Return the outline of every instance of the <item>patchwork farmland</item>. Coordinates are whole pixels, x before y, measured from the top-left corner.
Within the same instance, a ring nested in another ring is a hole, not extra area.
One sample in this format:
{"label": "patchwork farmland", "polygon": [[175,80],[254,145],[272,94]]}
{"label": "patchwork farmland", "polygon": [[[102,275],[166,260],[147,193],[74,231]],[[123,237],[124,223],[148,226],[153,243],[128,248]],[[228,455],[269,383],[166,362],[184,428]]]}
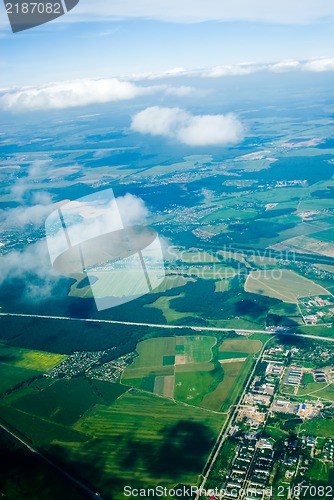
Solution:
{"label": "patchwork farmland", "polygon": [[160,396],[215,411],[224,411],[234,400],[241,390],[253,363],[254,355],[260,350],[262,345],[260,341],[245,339],[228,339],[219,345],[216,336],[179,336],[149,339],[139,343],[137,347],[138,355],[130,366],[123,372],[122,383],[145,391],[152,392]]}

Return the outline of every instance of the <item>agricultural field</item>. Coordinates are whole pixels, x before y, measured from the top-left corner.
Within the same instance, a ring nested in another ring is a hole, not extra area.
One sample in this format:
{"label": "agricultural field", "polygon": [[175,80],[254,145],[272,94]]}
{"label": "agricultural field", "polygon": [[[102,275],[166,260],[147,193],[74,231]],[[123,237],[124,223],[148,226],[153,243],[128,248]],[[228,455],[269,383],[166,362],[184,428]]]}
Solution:
{"label": "agricultural field", "polygon": [[70,426],[84,414],[88,409],[97,404],[110,404],[129,389],[125,386],[118,385],[97,380],[92,381],[87,379],[79,378],[75,378],[72,380],[61,380],[40,382],[29,388],[29,390],[19,398],[11,401],[11,407],[25,413],[30,413],[40,418],[50,420],[57,424],[62,425]]}
{"label": "agricultural field", "polygon": [[40,351],[32,351],[32,350],[10,347],[3,343],[0,343],[0,362],[3,363],[22,368],[39,371],[43,373],[51,370],[58,364],[65,360],[67,356],[65,355],[51,353]]}
{"label": "agricultural field", "polygon": [[330,265],[322,264],[317,264],[316,267],[322,270],[325,270],[326,271],[334,274],[334,266]]}
{"label": "agricultural field", "polygon": [[212,413],[200,408],[189,407],[146,393],[138,392],[118,384],[77,378],[68,381],[60,380],[55,382],[43,379],[16,391],[0,403],[0,417],[3,423],[15,431],[18,436],[66,466],[69,471],[99,492],[107,499],[121,498],[122,485],[129,483],[143,487],[162,483],[172,486],[178,483],[195,484],[225,419],[225,415]]}
{"label": "agricultural field", "polygon": [[252,356],[249,356],[243,361],[236,359],[230,360],[230,362],[222,364],[223,378],[213,390],[205,395],[200,406],[212,409],[212,410],[226,412],[235,402],[242,390],[253,365],[253,361]]}
{"label": "agricultural field", "polygon": [[245,284],[245,291],[248,292],[279,299],[287,303],[297,303],[300,297],[309,297],[319,295],[329,295],[329,293],[326,289],[312,281],[290,270],[277,269],[273,270],[255,271],[250,273]]}
{"label": "agricultural field", "polygon": [[226,339],[221,345],[217,346],[217,339],[212,336],[191,336],[185,337],[180,336],[149,339],[139,343],[137,347],[138,356],[124,372],[122,378],[122,383],[169,398],[189,404],[217,411],[226,410],[238,395],[242,387],[252,365],[254,355],[260,351],[262,344],[259,340],[239,339]]}
{"label": "agricultural field", "polygon": [[226,339],[219,348],[219,352],[223,352],[227,353],[232,352],[252,354],[256,354],[260,351],[262,347],[262,343],[260,340],[240,339]]}
{"label": "agricultural field", "polygon": [[150,485],[163,483],[173,485],[182,482],[188,484],[197,484],[197,478],[224,421],[224,417],[204,410],[182,406],[169,400],[142,393],[126,393],[111,406],[97,406],[76,423],[75,429],[93,437],[93,441],[77,449],[69,448],[71,459],[81,464],[85,461],[104,464],[104,480],[111,484],[113,478],[129,481],[133,484]]}
{"label": "agricultural field", "polygon": [[279,244],[272,246],[272,248],[281,249],[288,249],[293,250],[299,253],[306,253],[317,254],[332,257],[334,256],[334,243],[316,239],[311,236],[313,235],[304,235],[298,236],[283,241]]}
{"label": "agricultural field", "polygon": [[270,308],[268,316],[268,323],[273,324],[276,326],[289,326],[304,325],[304,322],[297,304],[284,302],[280,302]]}
{"label": "agricultural field", "polygon": [[[97,280],[91,286],[95,298],[102,298],[109,297],[111,292],[113,296],[121,298],[121,297],[129,295],[140,295],[147,292],[148,290],[145,277],[143,270],[134,268],[135,269],[118,269],[110,271],[93,271],[92,274]],[[131,283],[131,289],[128,287]]]}
{"label": "agricultural field", "polygon": [[2,395],[13,388],[17,385],[25,381],[40,375],[39,371],[18,367],[1,363],[0,366],[0,395]]}
{"label": "agricultural field", "polygon": [[49,371],[55,366],[67,358],[65,355],[51,353],[39,351],[32,351],[25,349],[10,347],[3,343],[0,343],[0,394],[2,394],[19,384]]}
{"label": "agricultural field", "polygon": [[326,230],[314,233],[311,235],[310,236],[310,237],[315,239],[321,241],[332,243],[334,243],[334,229],[332,228]]}

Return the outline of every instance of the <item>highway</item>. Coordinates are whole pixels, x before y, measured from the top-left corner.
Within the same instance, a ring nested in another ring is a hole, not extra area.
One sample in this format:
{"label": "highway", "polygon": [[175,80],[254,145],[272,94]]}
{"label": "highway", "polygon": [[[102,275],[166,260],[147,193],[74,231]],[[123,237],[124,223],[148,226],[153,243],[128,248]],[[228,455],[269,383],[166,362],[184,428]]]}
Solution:
{"label": "highway", "polygon": [[[117,324],[133,326],[146,327],[151,327],[167,329],[191,329],[195,331],[218,331],[222,332],[237,331],[233,328],[209,327],[202,326],[158,324],[135,322],[112,320],[101,319],[87,318],[80,318],[59,316],[41,315],[28,314],[16,313],[0,313],[0,316],[5,316],[24,317],[31,318],[48,319],[59,320],[74,321],[93,322],[98,323]],[[265,330],[247,330],[241,329],[236,332],[246,335],[253,333],[272,333]]]}
{"label": "highway", "polygon": [[22,317],[42,319],[48,319],[68,321],[75,321],[99,323],[115,324],[144,327],[151,327],[165,329],[189,329],[198,332],[204,331],[217,332],[227,332],[234,331],[241,335],[249,335],[257,333],[271,335],[275,334],[288,335],[292,335],[317,340],[334,342],[334,338],[289,332],[274,331],[255,329],[250,330],[246,329],[241,329],[217,327],[211,327],[187,325],[181,325],[159,324],[123,321],[88,318],[79,318],[60,316],[42,315],[18,313],[9,313],[1,312],[0,316]]}

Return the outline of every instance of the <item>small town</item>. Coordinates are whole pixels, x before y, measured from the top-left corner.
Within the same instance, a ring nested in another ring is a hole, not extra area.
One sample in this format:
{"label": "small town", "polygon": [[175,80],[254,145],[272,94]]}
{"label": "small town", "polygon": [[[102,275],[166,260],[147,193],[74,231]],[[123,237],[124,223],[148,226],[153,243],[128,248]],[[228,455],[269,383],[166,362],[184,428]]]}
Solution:
{"label": "small town", "polygon": [[[300,364],[294,364],[294,358],[298,359],[299,349],[295,347],[289,348],[280,344],[264,351],[254,376],[246,388],[221,441],[219,453],[216,463],[208,475],[206,488],[211,487],[220,493],[213,496],[222,500],[240,499],[249,500],[259,499],[299,498],[298,493],[311,482],[311,471],[316,463],[318,467],[332,467],[334,463],[334,439],[319,437],[316,432],[312,433],[303,428],[316,417],[328,418],[334,413],[333,404],[319,398],[314,383],[320,389],[332,383],[334,372],[332,368],[321,369],[305,367]],[[306,381],[313,389],[308,395],[305,391]],[[289,430],[288,435],[282,432],[281,427]],[[307,357],[303,351],[303,359],[307,362]],[[299,395],[304,392],[305,398]],[[324,355],[328,354],[324,348]]]}

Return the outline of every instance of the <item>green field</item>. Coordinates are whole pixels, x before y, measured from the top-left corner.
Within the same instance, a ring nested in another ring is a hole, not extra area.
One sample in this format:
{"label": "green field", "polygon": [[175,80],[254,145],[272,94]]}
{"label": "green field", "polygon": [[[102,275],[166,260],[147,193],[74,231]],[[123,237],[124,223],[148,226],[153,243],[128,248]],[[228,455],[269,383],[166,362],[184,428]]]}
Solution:
{"label": "green field", "polygon": [[[212,407],[200,403],[206,398],[202,396],[211,391],[217,384],[216,378],[218,374],[214,372],[212,364],[210,371],[205,371],[177,372],[175,376],[175,381],[174,398],[179,401],[183,401],[190,404],[199,405],[212,409]],[[219,406],[218,411],[221,410]]]}
{"label": "green field", "polygon": [[25,381],[38,376],[49,371],[55,366],[64,360],[67,356],[59,354],[55,354],[46,352],[10,347],[3,343],[0,343],[0,394],[2,394]]}
{"label": "green field", "polygon": [[[69,288],[68,295],[73,297],[88,298],[93,298],[93,293],[91,287],[86,283],[87,277],[81,274],[75,274],[71,276],[77,281]],[[181,287],[185,285],[188,282],[193,280],[192,278],[179,275],[175,274],[169,274],[171,275],[166,275],[166,277],[162,283],[155,289],[155,293],[163,293],[171,289]],[[116,293],[119,295],[122,291],[122,287],[124,287],[124,282],[121,286],[119,282],[116,288]],[[96,293],[102,294],[106,294],[106,290],[102,289],[101,282],[98,288]],[[86,286],[82,285],[86,284]]]}
{"label": "green field", "polygon": [[[319,397],[319,398],[334,402],[334,385],[333,383],[330,385],[325,385],[325,387],[316,393],[315,396]],[[324,384],[317,384],[319,387],[319,388]]]}
{"label": "green field", "polygon": [[[158,484],[174,485],[178,483],[195,484],[224,420],[221,415],[216,415],[204,410],[181,406],[171,401],[146,394],[133,393],[122,396],[111,407],[97,406],[75,425],[76,430],[93,436],[93,441],[75,449],[69,447],[68,451],[71,458],[82,469],[83,463],[103,464],[104,474],[102,480],[98,475],[94,482],[101,485],[102,490],[117,489],[121,483],[144,486]],[[116,491],[115,498],[119,498]]]}
{"label": "green field", "polygon": [[322,390],[328,385],[325,383],[311,382],[306,384],[304,388],[303,385],[305,383],[303,379],[301,387],[300,385],[297,392],[298,397],[299,396],[307,395],[309,394],[313,394],[318,397],[322,397],[321,394]]}
{"label": "green field", "polygon": [[239,210],[232,208],[224,208],[218,209],[209,215],[206,216],[201,219],[201,223],[210,223],[214,221],[220,223],[218,222],[223,222],[228,219],[236,219],[240,220],[252,219],[256,215],[256,211],[252,210]]}
{"label": "green field", "polygon": [[189,407],[152,395],[132,391],[124,393],[127,389],[121,385],[79,378],[65,381],[51,381],[44,378],[16,391],[0,403],[0,420],[26,442],[53,457],[86,483],[102,493],[104,499],[122,498],[121,492],[124,484],[146,487],[163,482],[172,486],[179,482],[195,484],[225,419],[224,415],[212,413],[200,408]]}
{"label": "green field", "polygon": [[[91,275],[98,279],[91,287],[95,298],[102,298],[110,296],[110,292],[112,289],[112,295],[116,297],[121,297],[129,295],[140,295],[147,292],[147,287],[143,269],[116,269],[111,272],[105,271],[93,271]],[[131,288],[129,290],[129,284],[131,284]]]}
{"label": "green field", "polygon": [[235,403],[243,388],[252,367],[253,361],[251,355],[243,362],[239,362],[237,361],[223,365],[223,379],[213,391],[205,395],[201,403],[201,406],[209,408],[216,411],[226,411]]}
{"label": "green field", "polygon": [[0,343],[0,362],[14,366],[42,372],[47,372],[66,359],[67,356],[64,355],[32,350],[16,348],[7,346],[6,344]]}
{"label": "green field", "polygon": [[313,418],[313,419],[306,421],[302,424],[301,423],[301,428],[305,430],[304,432],[315,436],[327,438],[333,438],[334,434],[334,419],[329,419]]}
{"label": "green field", "polygon": [[219,348],[219,352],[231,352],[242,353],[255,354],[260,351],[262,347],[262,343],[260,340],[240,339],[226,339]]}
{"label": "green field", "polygon": [[140,368],[146,369],[149,374],[155,369],[159,369],[164,366],[164,356],[185,356],[185,363],[199,363],[212,361],[212,348],[216,342],[216,337],[207,336],[190,336],[184,337],[180,336],[178,337],[164,337],[145,340],[138,344],[136,350],[138,354],[131,365],[124,371],[123,379],[132,378],[133,370]]}
{"label": "green field", "polygon": [[190,404],[217,411],[225,410],[234,402],[242,387],[253,362],[253,355],[260,351],[262,344],[260,340],[238,339],[227,339],[218,347],[216,338],[211,336],[193,336],[183,337],[179,336],[149,339],[138,344],[137,348],[138,356],[123,374],[122,383],[163,396]]}
{"label": "green field", "polygon": [[331,467],[330,464],[326,463],[321,460],[316,459],[312,463],[310,467],[307,471],[305,476],[311,485],[315,481],[319,481],[326,485],[330,483],[330,471]]}
{"label": "green field", "polygon": [[299,297],[322,295],[328,295],[329,293],[326,289],[312,281],[290,270],[275,269],[277,270],[254,271],[250,273],[245,284],[245,291],[274,298],[276,298],[288,303],[297,303]]}
{"label": "green field", "polygon": [[312,233],[309,237],[322,241],[333,243],[334,243],[334,229],[332,228],[326,230],[314,233]]}
{"label": "green field", "polygon": [[[217,342],[216,337],[196,336],[183,337],[179,336],[149,339],[139,343],[136,350],[138,355],[133,362],[124,372],[122,378],[122,383],[163,396],[187,402],[191,399],[192,403],[197,402],[202,392],[210,387],[203,381],[212,376],[208,374],[214,367],[210,362],[213,356],[212,348]],[[193,383],[197,388],[198,398],[190,398],[180,389],[189,385],[184,382],[194,378],[198,381]]]}
{"label": "green field", "polygon": [[0,395],[4,394],[4,393],[25,381],[40,375],[40,372],[37,371],[5,364],[1,362],[0,367]]}
{"label": "green field", "polygon": [[41,384],[37,384],[26,394],[12,402],[11,406],[22,412],[29,413],[41,418],[49,420],[61,425],[70,426],[77,420],[90,408],[96,404],[110,404],[128,389],[127,387],[97,380],[92,380],[80,378],[76,378],[72,380],[47,380],[40,390]]}
{"label": "green field", "polygon": [[218,359],[221,360],[229,360],[233,359],[238,360],[236,359],[244,358],[248,356],[248,353],[237,352],[227,351],[224,352],[220,352],[218,356]]}
{"label": "green field", "polygon": [[[302,379],[300,386],[298,388],[297,395],[300,396],[306,395],[310,393],[315,390],[319,389],[326,385],[327,384],[319,384],[315,382],[313,377],[311,373],[304,373]],[[285,386],[284,388],[284,392],[287,392],[288,387],[292,387],[290,386]]]}

